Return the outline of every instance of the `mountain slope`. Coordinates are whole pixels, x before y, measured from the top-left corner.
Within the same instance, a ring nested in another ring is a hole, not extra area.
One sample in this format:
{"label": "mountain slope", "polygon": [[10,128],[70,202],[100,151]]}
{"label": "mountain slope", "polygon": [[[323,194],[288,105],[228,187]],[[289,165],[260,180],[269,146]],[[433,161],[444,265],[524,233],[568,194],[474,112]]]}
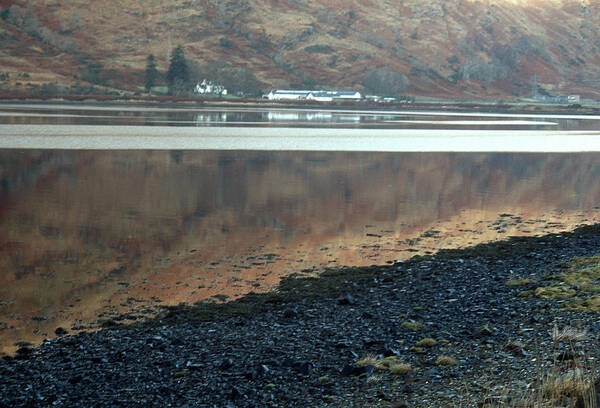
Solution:
{"label": "mountain slope", "polygon": [[[200,65],[220,61],[253,70],[264,89],[275,87],[318,87],[361,88],[367,70],[386,68],[405,75],[410,85],[404,92],[411,94],[448,97],[506,98],[532,95],[534,76],[541,89],[553,94],[579,94],[590,97],[600,96],[600,81],[594,82],[600,75],[600,4],[584,0],[485,0],[417,0],[395,1],[373,0],[254,0],[230,1],[204,0],[104,0],[101,6],[92,7],[83,0],[38,0],[33,7],[25,1],[0,0],[5,19],[0,31],[3,46],[0,52],[0,72],[10,72],[12,80],[5,80],[5,86],[13,86],[19,69],[28,72],[32,82],[56,81],[74,83],[79,79],[90,79],[90,66],[97,63],[103,65],[102,79],[117,87],[142,85],[145,59],[150,52],[156,55],[160,70],[166,70],[168,52],[178,45],[183,45],[187,57]],[[38,21],[38,28],[33,30],[23,22],[10,17],[15,5],[27,10]]]}

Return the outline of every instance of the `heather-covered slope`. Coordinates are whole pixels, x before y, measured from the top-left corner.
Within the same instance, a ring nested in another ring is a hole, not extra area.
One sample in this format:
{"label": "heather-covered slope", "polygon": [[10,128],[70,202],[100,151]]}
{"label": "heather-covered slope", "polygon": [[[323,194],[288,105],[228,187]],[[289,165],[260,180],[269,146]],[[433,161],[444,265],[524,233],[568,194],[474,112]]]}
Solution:
{"label": "heather-covered slope", "polygon": [[[521,0],[454,1],[431,0],[386,1],[382,0],[247,0],[226,2],[214,0],[183,1],[171,0],[105,0],[100,7],[81,0],[40,0],[35,2],[0,0],[0,8],[6,10],[15,4],[32,12],[19,19],[4,10],[0,34],[3,46],[0,52],[0,73],[11,73],[0,86],[52,81],[74,83],[79,79],[89,79],[96,63],[103,64],[101,75],[108,84],[123,87],[142,85],[145,59],[150,53],[156,55],[160,69],[166,71],[168,51],[181,43],[187,56],[199,64],[222,61],[253,70],[263,88],[296,86],[358,88],[362,86],[365,74],[369,69],[385,67],[405,75],[410,85],[404,93],[429,96],[502,98],[531,95],[534,74],[539,85],[552,94],[579,94],[592,97],[600,94],[597,79],[600,63],[598,49],[600,5],[586,0],[525,1]],[[28,73],[29,79],[18,75],[20,71]]]}

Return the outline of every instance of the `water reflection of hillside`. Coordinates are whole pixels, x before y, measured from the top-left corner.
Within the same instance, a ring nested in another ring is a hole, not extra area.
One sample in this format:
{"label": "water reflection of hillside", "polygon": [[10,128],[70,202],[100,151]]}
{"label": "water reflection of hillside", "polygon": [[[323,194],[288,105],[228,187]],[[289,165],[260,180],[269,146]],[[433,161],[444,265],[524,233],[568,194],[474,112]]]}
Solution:
{"label": "water reflection of hillside", "polygon": [[[259,122],[264,123],[291,122],[296,122],[300,123],[311,122],[323,123],[332,122],[360,122],[363,117],[358,114],[342,114],[324,111],[293,111],[263,111],[259,112],[215,111],[208,111],[195,114],[194,120],[198,126],[203,126],[207,124],[244,122],[255,123]],[[368,117],[369,121],[381,120],[381,117]]]}
{"label": "water reflection of hillside", "polygon": [[[27,245],[33,237],[23,234],[25,227],[40,229],[45,226],[56,231],[59,243],[69,237],[78,240],[80,230],[92,228],[98,231],[100,241],[131,240],[177,240],[184,231],[219,224],[218,230],[278,226],[292,236],[301,231],[317,228],[334,232],[340,228],[369,222],[374,219],[413,224],[427,222],[452,215],[463,208],[482,209],[507,205],[546,208],[581,209],[594,205],[598,197],[600,168],[596,155],[551,155],[461,154],[274,153],[134,152],[47,152],[37,153],[3,152],[1,190],[4,232],[2,238]],[[229,211],[230,218],[219,217]]]}
{"label": "water reflection of hillside", "polygon": [[[288,238],[314,229],[331,233],[377,220],[414,226],[452,215],[463,209],[486,209],[507,207],[583,209],[596,205],[599,195],[600,168],[595,154],[563,155],[468,154],[272,153],[199,152],[6,152],[2,153],[1,183],[2,241],[23,247],[19,256],[23,264],[7,266],[7,251],[3,252],[2,266],[38,269],[41,259],[48,259],[43,249],[51,242],[54,249],[70,242],[69,250],[96,247],[125,254],[124,242],[132,243],[140,251],[158,246],[167,248],[187,235],[201,235],[211,242],[227,231],[231,234],[257,228],[283,230]],[[45,245],[33,245],[37,239]],[[95,231],[91,240],[88,231]]]}
{"label": "water reflection of hillside", "polygon": [[[597,154],[558,155],[512,154],[420,154],[144,151],[119,152],[59,151],[1,151],[0,156],[0,271],[0,320],[19,327],[24,321],[39,315],[65,316],[66,310],[76,310],[81,319],[104,306],[117,293],[123,293],[124,287],[141,298],[155,296],[186,300],[183,289],[172,289],[175,281],[195,278],[204,284],[194,286],[197,298],[212,295],[209,281],[221,279],[221,293],[237,286],[241,292],[251,290],[258,277],[274,285],[278,277],[268,276],[270,264],[286,273],[326,262],[337,264],[364,262],[362,249],[372,244],[372,253],[405,247],[404,240],[415,237],[439,221],[460,218],[463,223],[476,214],[498,214],[509,211],[533,217],[555,209],[586,215],[600,199],[600,167]],[[454,236],[464,234],[465,226],[458,222],[447,227]],[[372,262],[409,256],[395,251]],[[389,233],[387,242],[373,243],[373,236]],[[278,253],[260,261],[261,250]],[[377,228],[377,234],[366,235],[369,224]],[[446,245],[446,241],[431,241],[433,245]],[[9,332],[0,328],[0,338]],[[222,278],[235,270],[238,275]]]}
{"label": "water reflection of hillside", "polygon": [[264,121],[271,122],[287,121],[302,122],[361,122],[361,115],[357,114],[335,114],[331,112],[323,111],[269,111],[261,113]]}
{"label": "water reflection of hillside", "polygon": [[439,129],[444,130],[459,127],[493,130],[505,130],[510,127],[516,129],[540,130],[544,129],[561,130],[598,130],[598,117],[587,115],[517,114],[513,115],[475,112],[467,113],[458,112],[406,111],[332,110],[325,106],[323,110],[313,109],[263,109],[243,108],[221,109],[217,108],[181,109],[146,109],[131,107],[118,110],[109,107],[45,106],[35,107],[24,105],[18,109],[0,109],[0,125],[42,125],[46,124],[61,125],[121,125],[158,126],[162,125],[183,127],[190,126],[236,126],[296,126],[300,127],[320,124],[344,127],[382,127],[396,129]]}

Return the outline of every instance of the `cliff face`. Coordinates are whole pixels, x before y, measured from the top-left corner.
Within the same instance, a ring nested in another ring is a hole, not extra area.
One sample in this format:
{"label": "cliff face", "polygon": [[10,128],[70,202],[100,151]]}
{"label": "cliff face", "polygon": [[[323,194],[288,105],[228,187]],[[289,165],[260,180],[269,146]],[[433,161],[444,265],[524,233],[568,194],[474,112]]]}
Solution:
{"label": "cliff face", "polygon": [[166,70],[168,51],[181,43],[188,58],[200,64],[222,61],[253,70],[264,88],[296,86],[328,86],[346,88],[360,88],[369,69],[384,67],[406,75],[409,85],[405,93],[430,96],[500,98],[532,95],[533,76],[544,90],[554,94],[578,94],[596,98],[600,93],[600,82],[594,82],[600,73],[599,46],[600,4],[586,0],[485,0],[414,0],[396,1],[372,0],[254,0],[230,1],[204,0],[106,0],[94,7],[81,0],[41,0],[34,2],[1,0],[0,8],[14,10],[15,4],[22,9],[18,18],[5,11],[0,33],[3,45],[0,55],[0,72],[11,73],[5,84],[56,81],[71,83],[86,76],[95,62],[103,66],[102,74],[118,87],[142,85],[145,59],[151,52],[157,57],[159,69]]}

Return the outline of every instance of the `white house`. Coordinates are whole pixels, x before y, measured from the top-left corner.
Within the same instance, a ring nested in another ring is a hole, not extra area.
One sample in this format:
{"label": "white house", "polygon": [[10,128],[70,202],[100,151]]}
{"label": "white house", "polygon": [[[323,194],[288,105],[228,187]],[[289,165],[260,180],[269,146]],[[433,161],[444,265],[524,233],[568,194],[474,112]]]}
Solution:
{"label": "white house", "polygon": [[199,94],[228,95],[227,89],[223,85],[204,79],[202,82],[197,84],[195,88],[195,92]]}

